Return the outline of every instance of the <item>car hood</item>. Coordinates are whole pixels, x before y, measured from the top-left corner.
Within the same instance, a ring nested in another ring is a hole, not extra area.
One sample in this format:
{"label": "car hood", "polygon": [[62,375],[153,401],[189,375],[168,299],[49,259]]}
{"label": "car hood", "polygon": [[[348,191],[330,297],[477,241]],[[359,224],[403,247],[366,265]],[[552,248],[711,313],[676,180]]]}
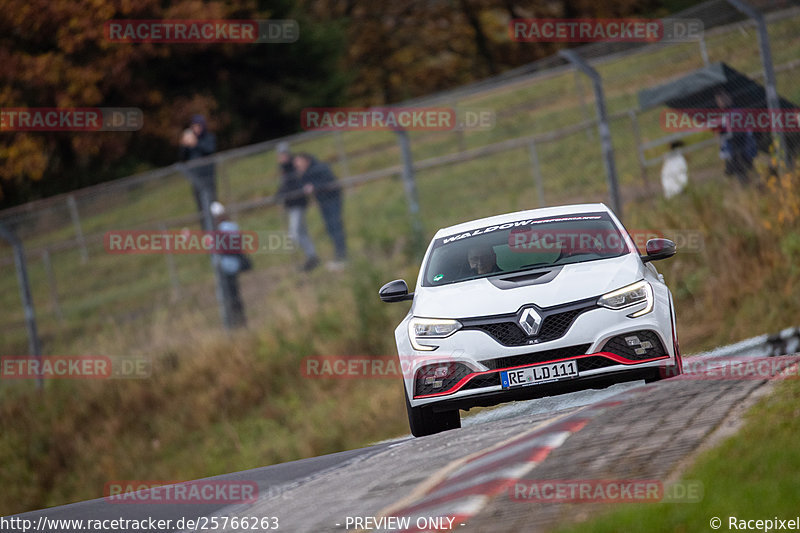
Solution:
{"label": "car hood", "polygon": [[415,316],[438,318],[461,318],[511,313],[515,312],[523,305],[534,304],[540,307],[549,307],[601,295],[644,278],[644,265],[636,254],[627,254],[621,257],[568,265],[564,265],[553,279],[542,284],[524,285],[502,290],[485,278],[436,287],[418,287],[411,312]]}

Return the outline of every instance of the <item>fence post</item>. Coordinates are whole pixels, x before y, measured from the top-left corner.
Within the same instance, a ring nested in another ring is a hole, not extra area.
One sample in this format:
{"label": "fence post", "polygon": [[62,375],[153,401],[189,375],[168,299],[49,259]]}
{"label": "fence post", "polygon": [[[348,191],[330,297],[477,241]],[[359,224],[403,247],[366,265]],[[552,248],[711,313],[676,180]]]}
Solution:
{"label": "fence post", "polygon": [[343,139],[341,131],[337,130],[334,135],[338,157],[342,170],[342,175],[345,177],[349,177],[350,173],[348,161],[346,151],[344,147]]}
{"label": "fence post", "polygon": [[543,177],[541,171],[538,155],[534,141],[532,139],[529,144],[529,153],[532,171],[536,186],[539,207],[544,207],[545,205],[543,183]]}
{"label": "fence post", "polygon": [[649,192],[650,188],[647,172],[647,167],[642,148],[640,127],[635,109],[629,109],[628,114],[631,120],[632,131],[636,145],[637,158],[640,166],[641,175],[646,192]]}
{"label": "fence post", "polygon": [[[774,116],[780,111],[780,99],[776,87],[776,82],[766,22],[762,14],[744,0],[727,0],[730,4],[753,20],[757,26],[758,40],[765,80],[766,101],[770,115]],[[787,164],[791,164],[791,156],[788,151],[783,131],[776,130],[775,120],[771,120],[771,127],[773,142],[777,140],[779,149]]]}
{"label": "fence post", "polygon": [[[172,299],[175,300],[180,296],[180,285],[176,267],[174,257],[172,251],[167,250],[165,254],[166,263],[172,289]],[[166,225],[162,222],[158,226],[162,234],[166,234],[167,230]]]}
{"label": "fence post", "polygon": [[464,152],[466,148],[464,128],[462,127],[457,127],[456,132],[458,148],[458,152],[460,153]]}
{"label": "fence post", "polygon": [[395,132],[398,136],[398,141],[400,145],[403,162],[403,166],[402,177],[412,225],[412,247],[415,253],[420,253],[422,249],[423,239],[423,232],[414,173],[413,162],[408,134],[405,130],[396,130]]}
{"label": "fence post", "polygon": [[[24,312],[29,343],[29,350],[31,355],[41,360],[41,345],[37,327],[34,304],[31,295],[25,255],[22,243],[13,231],[0,222],[0,236],[7,240],[13,249],[16,270]],[[38,389],[42,389],[43,383],[41,373],[37,377],[36,385]]]}
{"label": "fence post", "polygon": [[[581,111],[585,121],[587,121],[591,119],[589,111],[588,111],[583,88],[583,84],[579,72],[574,70],[574,76],[575,82],[580,104]],[[584,131],[586,131],[587,140],[591,141],[593,137],[590,127]]]}
{"label": "fence post", "polygon": [[[456,136],[458,148],[458,153],[464,152],[466,149],[465,128],[465,124],[461,123],[462,124],[456,124],[454,131]],[[454,111],[454,115],[458,118],[457,104],[459,103],[454,99],[449,101],[450,108]]]}
{"label": "fence post", "polygon": [[62,322],[64,317],[64,316],[59,302],[55,276],[52,267],[50,256],[49,248],[45,248],[42,252],[42,259],[48,282],[51,305],[53,311]]}
{"label": "fence post", "polygon": [[73,224],[75,228],[76,236],[81,248],[81,257],[84,264],[88,261],[88,251],[83,233],[79,215],[76,202],[73,195],[71,193],[67,198],[68,207]]}
{"label": "fence post", "polygon": [[612,207],[618,218],[623,219],[622,206],[619,192],[618,181],[615,163],[613,147],[607,115],[601,77],[598,72],[576,53],[571,50],[562,50],[558,53],[592,79],[594,88],[598,117],[598,128],[600,136]]}
{"label": "fence post", "polygon": [[[223,280],[219,255],[213,250],[210,255],[212,268],[215,279],[215,293],[224,327],[228,330],[232,330],[230,297]],[[199,191],[202,207],[201,218],[204,231],[213,231],[215,228],[210,208],[211,202],[211,192],[200,179],[196,177],[192,169],[181,163],[178,167],[181,171]]]}
{"label": "fence post", "polygon": [[222,196],[226,204],[232,201],[232,194],[229,175],[225,171],[225,166],[226,158],[221,155],[217,154],[214,156],[215,172],[221,177],[222,185]]}
{"label": "fence post", "polygon": [[[228,330],[232,329],[230,296],[223,278],[221,267],[220,255],[214,250],[211,255],[211,263],[215,278],[216,291],[216,295],[220,308],[220,313],[224,327]],[[203,226],[205,231],[212,232],[215,228],[210,208],[211,202],[211,196],[210,191],[206,188],[201,186],[200,193],[203,210]]]}
{"label": "fence post", "polygon": [[710,63],[706,44],[704,36],[701,36],[698,42],[699,44],[701,56],[703,60],[705,68],[708,67]]}

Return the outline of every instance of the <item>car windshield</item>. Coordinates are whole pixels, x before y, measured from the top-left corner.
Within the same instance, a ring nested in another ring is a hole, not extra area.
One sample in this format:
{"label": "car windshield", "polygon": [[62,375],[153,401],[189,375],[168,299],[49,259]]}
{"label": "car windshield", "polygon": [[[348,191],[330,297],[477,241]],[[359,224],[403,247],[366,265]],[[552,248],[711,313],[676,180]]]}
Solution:
{"label": "car windshield", "polygon": [[436,240],[424,271],[423,286],[437,286],[501,274],[616,257],[628,253],[629,249],[618,228],[607,213],[587,213],[587,214],[531,219],[484,227],[445,237]]}

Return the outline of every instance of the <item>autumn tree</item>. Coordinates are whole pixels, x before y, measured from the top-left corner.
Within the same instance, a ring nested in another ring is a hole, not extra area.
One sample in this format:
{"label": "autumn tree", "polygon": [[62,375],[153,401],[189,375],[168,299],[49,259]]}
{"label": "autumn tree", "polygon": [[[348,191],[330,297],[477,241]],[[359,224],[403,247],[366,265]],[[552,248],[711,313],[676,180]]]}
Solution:
{"label": "autumn tree", "polygon": [[[223,148],[269,139],[297,128],[301,108],[323,102],[338,104],[347,82],[340,60],[344,44],[341,32],[333,22],[309,22],[291,1],[228,0],[218,1],[181,0],[169,3],[152,0],[1,0],[0,5],[0,108],[53,107],[138,107],[144,112],[144,126],[137,132],[0,132],[0,205],[7,205],[84,186],[153,166],[174,162],[178,136],[192,113],[207,113]],[[115,19],[285,19],[299,20],[301,38],[293,44],[184,43],[170,44],[108,42],[104,34],[104,22]]]}
{"label": "autumn tree", "polygon": [[[310,106],[390,104],[479,80],[556,53],[563,43],[517,42],[509,38],[509,22],[516,18],[622,17],[657,12],[667,0],[618,0],[610,3],[591,0],[399,0],[386,2],[370,0],[137,0],[0,0],[0,107],[138,107],[144,112],[144,126],[139,132],[35,133],[0,131],[0,207],[60,192],[175,161],[177,136],[191,113],[209,114],[211,127],[218,133],[220,149],[247,144],[297,131],[301,109]],[[130,44],[109,42],[104,35],[104,22],[114,19],[275,19],[294,18],[300,25],[300,40],[290,44]]]}

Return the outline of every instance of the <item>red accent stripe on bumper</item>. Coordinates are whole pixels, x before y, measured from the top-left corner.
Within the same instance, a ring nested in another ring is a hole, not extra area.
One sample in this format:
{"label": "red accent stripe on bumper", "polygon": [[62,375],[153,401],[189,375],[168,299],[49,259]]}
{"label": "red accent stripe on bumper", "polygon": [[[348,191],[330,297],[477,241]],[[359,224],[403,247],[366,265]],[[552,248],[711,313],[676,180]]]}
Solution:
{"label": "red accent stripe on bumper", "polygon": [[414,399],[421,399],[442,396],[452,394],[463,388],[465,384],[475,377],[498,372],[543,365],[596,356],[601,356],[620,364],[629,365],[633,365],[650,362],[663,359],[668,359],[669,355],[642,360],[632,360],[610,352],[596,352],[598,353],[587,354],[546,361],[534,364],[529,364],[471,373],[463,378],[448,390],[431,394],[421,395],[415,395]]}

